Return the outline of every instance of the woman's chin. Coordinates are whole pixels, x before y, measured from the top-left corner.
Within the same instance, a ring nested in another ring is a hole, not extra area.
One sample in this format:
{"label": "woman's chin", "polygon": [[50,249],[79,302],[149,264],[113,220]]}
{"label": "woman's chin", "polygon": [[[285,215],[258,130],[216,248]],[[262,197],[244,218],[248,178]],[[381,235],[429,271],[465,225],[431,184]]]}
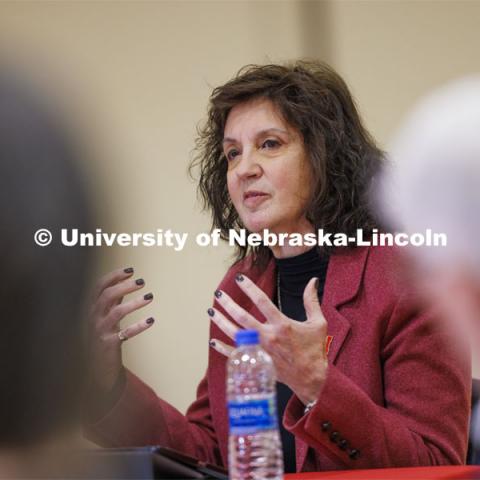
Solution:
{"label": "woman's chin", "polygon": [[260,221],[250,221],[248,222],[244,222],[245,227],[249,232],[254,233],[263,233],[264,230],[270,230],[271,224],[270,222]]}
{"label": "woman's chin", "polygon": [[272,231],[276,224],[278,224],[279,216],[277,212],[269,208],[262,208],[254,211],[240,210],[239,215],[241,219],[243,224],[248,231],[252,233],[263,233],[264,230]]}

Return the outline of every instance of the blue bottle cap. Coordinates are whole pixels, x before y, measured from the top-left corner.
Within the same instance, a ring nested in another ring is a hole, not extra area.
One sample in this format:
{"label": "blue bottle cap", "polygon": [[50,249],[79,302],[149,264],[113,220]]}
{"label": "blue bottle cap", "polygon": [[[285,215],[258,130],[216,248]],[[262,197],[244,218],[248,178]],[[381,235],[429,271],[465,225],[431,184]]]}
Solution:
{"label": "blue bottle cap", "polygon": [[237,346],[246,345],[254,345],[259,344],[259,336],[258,331],[254,330],[239,330],[236,334],[235,341],[236,339],[236,344]]}

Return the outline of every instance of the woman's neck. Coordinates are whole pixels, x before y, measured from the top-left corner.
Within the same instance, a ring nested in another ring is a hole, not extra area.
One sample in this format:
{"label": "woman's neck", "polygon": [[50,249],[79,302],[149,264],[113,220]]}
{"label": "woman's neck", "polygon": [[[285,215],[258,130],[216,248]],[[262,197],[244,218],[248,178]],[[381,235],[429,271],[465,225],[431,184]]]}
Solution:
{"label": "woman's neck", "polygon": [[311,249],[313,247],[304,245],[300,246],[295,246],[285,245],[283,246],[279,246],[271,247],[272,252],[275,258],[279,259],[283,258],[287,258],[297,256]]}
{"label": "woman's neck", "polygon": [[[299,255],[311,249],[313,245],[290,245],[288,239],[285,245],[279,245],[270,247],[273,254],[275,258],[279,259],[283,258],[287,258]],[[308,233],[314,233],[314,228],[312,224],[305,219],[294,229],[288,229],[290,230],[281,232],[281,233],[286,233],[290,235],[294,233],[297,234],[304,235]],[[272,232],[278,235],[280,232]]]}

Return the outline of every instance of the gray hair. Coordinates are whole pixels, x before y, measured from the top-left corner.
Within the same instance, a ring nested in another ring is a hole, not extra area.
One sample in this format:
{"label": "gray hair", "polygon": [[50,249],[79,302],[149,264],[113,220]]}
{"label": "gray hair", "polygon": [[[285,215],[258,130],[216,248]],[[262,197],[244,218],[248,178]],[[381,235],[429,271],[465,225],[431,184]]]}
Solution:
{"label": "gray hair", "polygon": [[480,277],[480,76],[471,76],[456,81],[435,91],[422,100],[411,113],[397,134],[389,150],[391,163],[381,176],[373,199],[385,223],[395,230],[409,233],[422,232],[429,228],[438,233],[446,233],[448,240],[446,247],[431,247],[413,248],[420,253],[417,259],[428,264],[456,262],[469,265]]}

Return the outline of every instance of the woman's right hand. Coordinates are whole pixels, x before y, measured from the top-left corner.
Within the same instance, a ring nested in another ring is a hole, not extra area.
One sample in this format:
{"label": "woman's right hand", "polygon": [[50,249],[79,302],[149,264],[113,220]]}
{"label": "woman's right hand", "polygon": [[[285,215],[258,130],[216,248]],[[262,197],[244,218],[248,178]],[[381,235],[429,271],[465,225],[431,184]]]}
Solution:
{"label": "woman's right hand", "polygon": [[133,279],[133,268],[114,270],[101,278],[95,288],[91,313],[92,333],[91,345],[93,350],[93,358],[92,373],[95,384],[101,389],[106,392],[110,391],[114,386],[123,367],[122,360],[122,343],[151,327],[155,321],[152,317],[138,322],[122,330],[120,328],[120,322],[127,315],[151,303],[154,295],[150,293],[123,302],[124,296],[142,289],[145,284],[144,279]]}

